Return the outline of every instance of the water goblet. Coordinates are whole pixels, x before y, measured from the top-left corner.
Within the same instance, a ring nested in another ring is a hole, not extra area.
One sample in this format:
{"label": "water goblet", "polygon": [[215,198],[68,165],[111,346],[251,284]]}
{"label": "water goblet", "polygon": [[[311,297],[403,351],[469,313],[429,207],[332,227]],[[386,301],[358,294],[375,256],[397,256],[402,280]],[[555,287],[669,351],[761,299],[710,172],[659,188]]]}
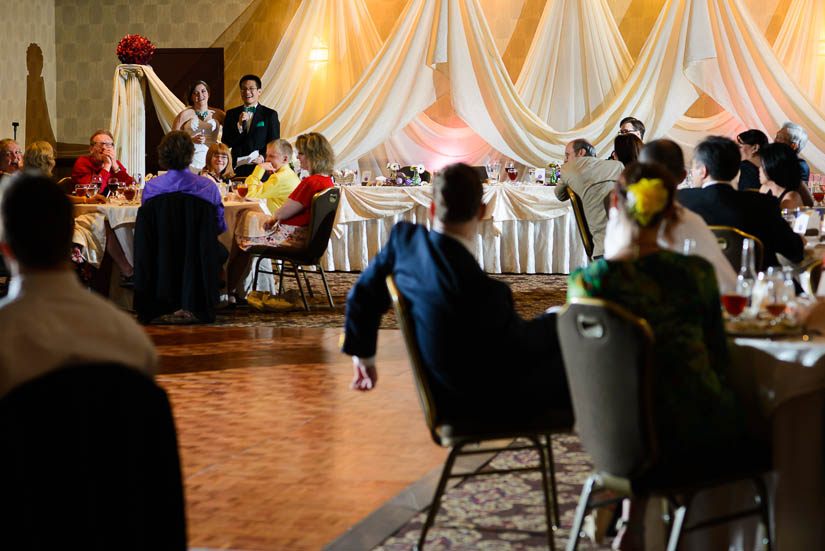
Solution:
{"label": "water goblet", "polygon": [[499,160],[489,160],[485,166],[488,178],[488,183],[493,184],[498,183],[501,165]]}

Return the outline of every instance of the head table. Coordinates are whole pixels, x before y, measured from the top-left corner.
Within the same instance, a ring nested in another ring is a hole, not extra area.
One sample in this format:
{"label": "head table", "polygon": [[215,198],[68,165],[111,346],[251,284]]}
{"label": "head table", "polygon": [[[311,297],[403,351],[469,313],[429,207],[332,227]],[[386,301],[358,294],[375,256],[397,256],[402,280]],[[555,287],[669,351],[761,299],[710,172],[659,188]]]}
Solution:
{"label": "head table", "polygon": [[[502,184],[484,186],[483,199],[487,206],[476,240],[476,256],[482,268],[488,273],[568,273],[586,263],[586,255],[578,233],[569,201],[558,201],[551,186]],[[323,261],[324,268],[330,270],[357,271],[363,270],[386,242],[393,225],[402,220],[430,226],[429,209],[432,199],[432,185],[403,187],[375,186],[341,186],[341,199],[331,240]]]}

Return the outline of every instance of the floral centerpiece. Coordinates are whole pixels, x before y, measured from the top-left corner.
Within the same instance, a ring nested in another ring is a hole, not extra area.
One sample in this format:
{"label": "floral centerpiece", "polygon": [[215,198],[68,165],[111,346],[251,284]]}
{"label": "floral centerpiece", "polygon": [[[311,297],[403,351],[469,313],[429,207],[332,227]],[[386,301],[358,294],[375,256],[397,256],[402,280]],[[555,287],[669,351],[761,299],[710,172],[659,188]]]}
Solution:
{"label": "floral centerpiece", "polygon": [[136,64],[145,65],[149,63],[156,49],[148,39],[140,35],[134,35],[127,35],[122,38],[118,44],[116,50],[116,54],[121,63],[126,64]]}
{"label": "floral centerpiece", "polygon": [[561,176],[561,164],[554,162],[548,163],[545,176],[545,185],[549,185],[552,186],[556,185]]}
{"label": "floral centerpiece", "polygon": [[422,176],[425,171],[425,165],[419,164],[417,165],[413,165],[410,167],[413,173],[413,178],[412,185],[422,185]]}
{"label": "floral centerpiece", "polygon": [[[389,162],[386,167],[390,174],[389,180],[393,185],[397,182],[399,175],[400,167],[399,163],[393,162]],[[401,185],[401,183],[398,184]]]}

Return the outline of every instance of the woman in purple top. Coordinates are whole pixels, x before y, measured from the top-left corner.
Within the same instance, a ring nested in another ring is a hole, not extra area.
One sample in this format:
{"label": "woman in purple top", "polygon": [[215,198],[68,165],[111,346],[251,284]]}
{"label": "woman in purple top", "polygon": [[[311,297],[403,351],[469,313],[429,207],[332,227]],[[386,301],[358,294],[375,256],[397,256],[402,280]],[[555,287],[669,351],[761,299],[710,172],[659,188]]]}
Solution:
{"label": "woman in purple top", "polygon": [[158,147],[158,157],[161,167],[166,168],[168,172],[146,182],[142,197],[142,204],[154,197],[168,193],[183,192],[200,198],[216,206],[216,216],[219,235],[227,230],[223,206],[219,190],[211,180],[205,177],[194,174],[188,168],[194,153],[194,146],[188,134],[182,131],[172,131],[165,135]]}

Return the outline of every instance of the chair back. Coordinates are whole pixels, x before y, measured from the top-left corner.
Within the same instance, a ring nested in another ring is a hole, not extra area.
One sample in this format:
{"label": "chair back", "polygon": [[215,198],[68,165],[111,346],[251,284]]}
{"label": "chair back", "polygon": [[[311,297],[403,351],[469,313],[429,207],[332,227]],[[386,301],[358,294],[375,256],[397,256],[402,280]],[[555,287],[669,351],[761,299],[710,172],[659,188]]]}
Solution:
{"label": "chair back", "polygon": [[433,392],[430,385],[428,375],[424,365],[415,332],[415,327],[411,312],[409,301],[400,291],[396,285],[393,275],[387,275],[386,282],[398,323],[404,339],[410,362],[413,376],[422,410],[433,440],[440,444],[440,438],[436,430],[438,422],[438,414]]}
{"label": "chair back", "polygon": [[741,266],[742,244],[745,239],[752,239],[756,245],[755,265],[755,269],[759,270],[763,269],[764,257],[764,244],[759,238],[731,226],[708,226],[716,237],[721,250],[730,263],[735,271],[739,271]]}
{"label": "chair back", "polygon": [[138,210],[135,227],[134,252],[135,285],[134,290],[134,308],[137,312],[139,321],[146,323],[155,317],[183,309],[193,312],[200,321],[213,322],[216,317],[219,272],[224,261],[225,249],[218,241],[216,210],[214,205],[193,195],[178,192],[162,194],[151,198]]}
{"label": "chair back", "polygon": [[578,231],[587,255],[588,259],[592,259],[594,247],[593,240],[581,201],[577,194],[573,190],[568,187],[568,192]]}
{"label": "chair back", "polygon": [[60,549],[70,542],[82,542],[83,549],[100,550],[187,549],[182,480],[174,422],[166,393],[149,378],[135,369],[115,364],[91,364],[60,368],[20,385],[0,400],[0,436],[3,452],[0,456],[0,472],[4,478],[0,501],[0,510],[4,523],[4,547],[11,549]]}
{"label": "chair back", "polygon": [[338,206],[340,202],[340,187],[331,187],[314,194],[310,207],[309,234],[306,248],[309,256],[316,263],[326,251],[331,235]]}
{"label": "chair back", "polygon": [[807,268],[804,272],[799,275],[800,283],[803,289],[808,295],[813,296],[817,294],[823,268],[823,262],[821,258]]}
{"label": "chair back", "polygon": [[73,194],[74,190],[74,186],[72,178],[69,176],[58,179],[57,184],[56,184],[61,190],[65,194],[69,195]]}
{"label": "chair back", "polygon": [[652,418],[653,333],[646,321],[633,315],[623,308],[607,301],[589,298],[572,298],[557,317],[558,335],[570,390],[577,427],[582,444],[592,457],[597,469],[614,475],[631,478],[641,475],[654,464],[658,453]]}

